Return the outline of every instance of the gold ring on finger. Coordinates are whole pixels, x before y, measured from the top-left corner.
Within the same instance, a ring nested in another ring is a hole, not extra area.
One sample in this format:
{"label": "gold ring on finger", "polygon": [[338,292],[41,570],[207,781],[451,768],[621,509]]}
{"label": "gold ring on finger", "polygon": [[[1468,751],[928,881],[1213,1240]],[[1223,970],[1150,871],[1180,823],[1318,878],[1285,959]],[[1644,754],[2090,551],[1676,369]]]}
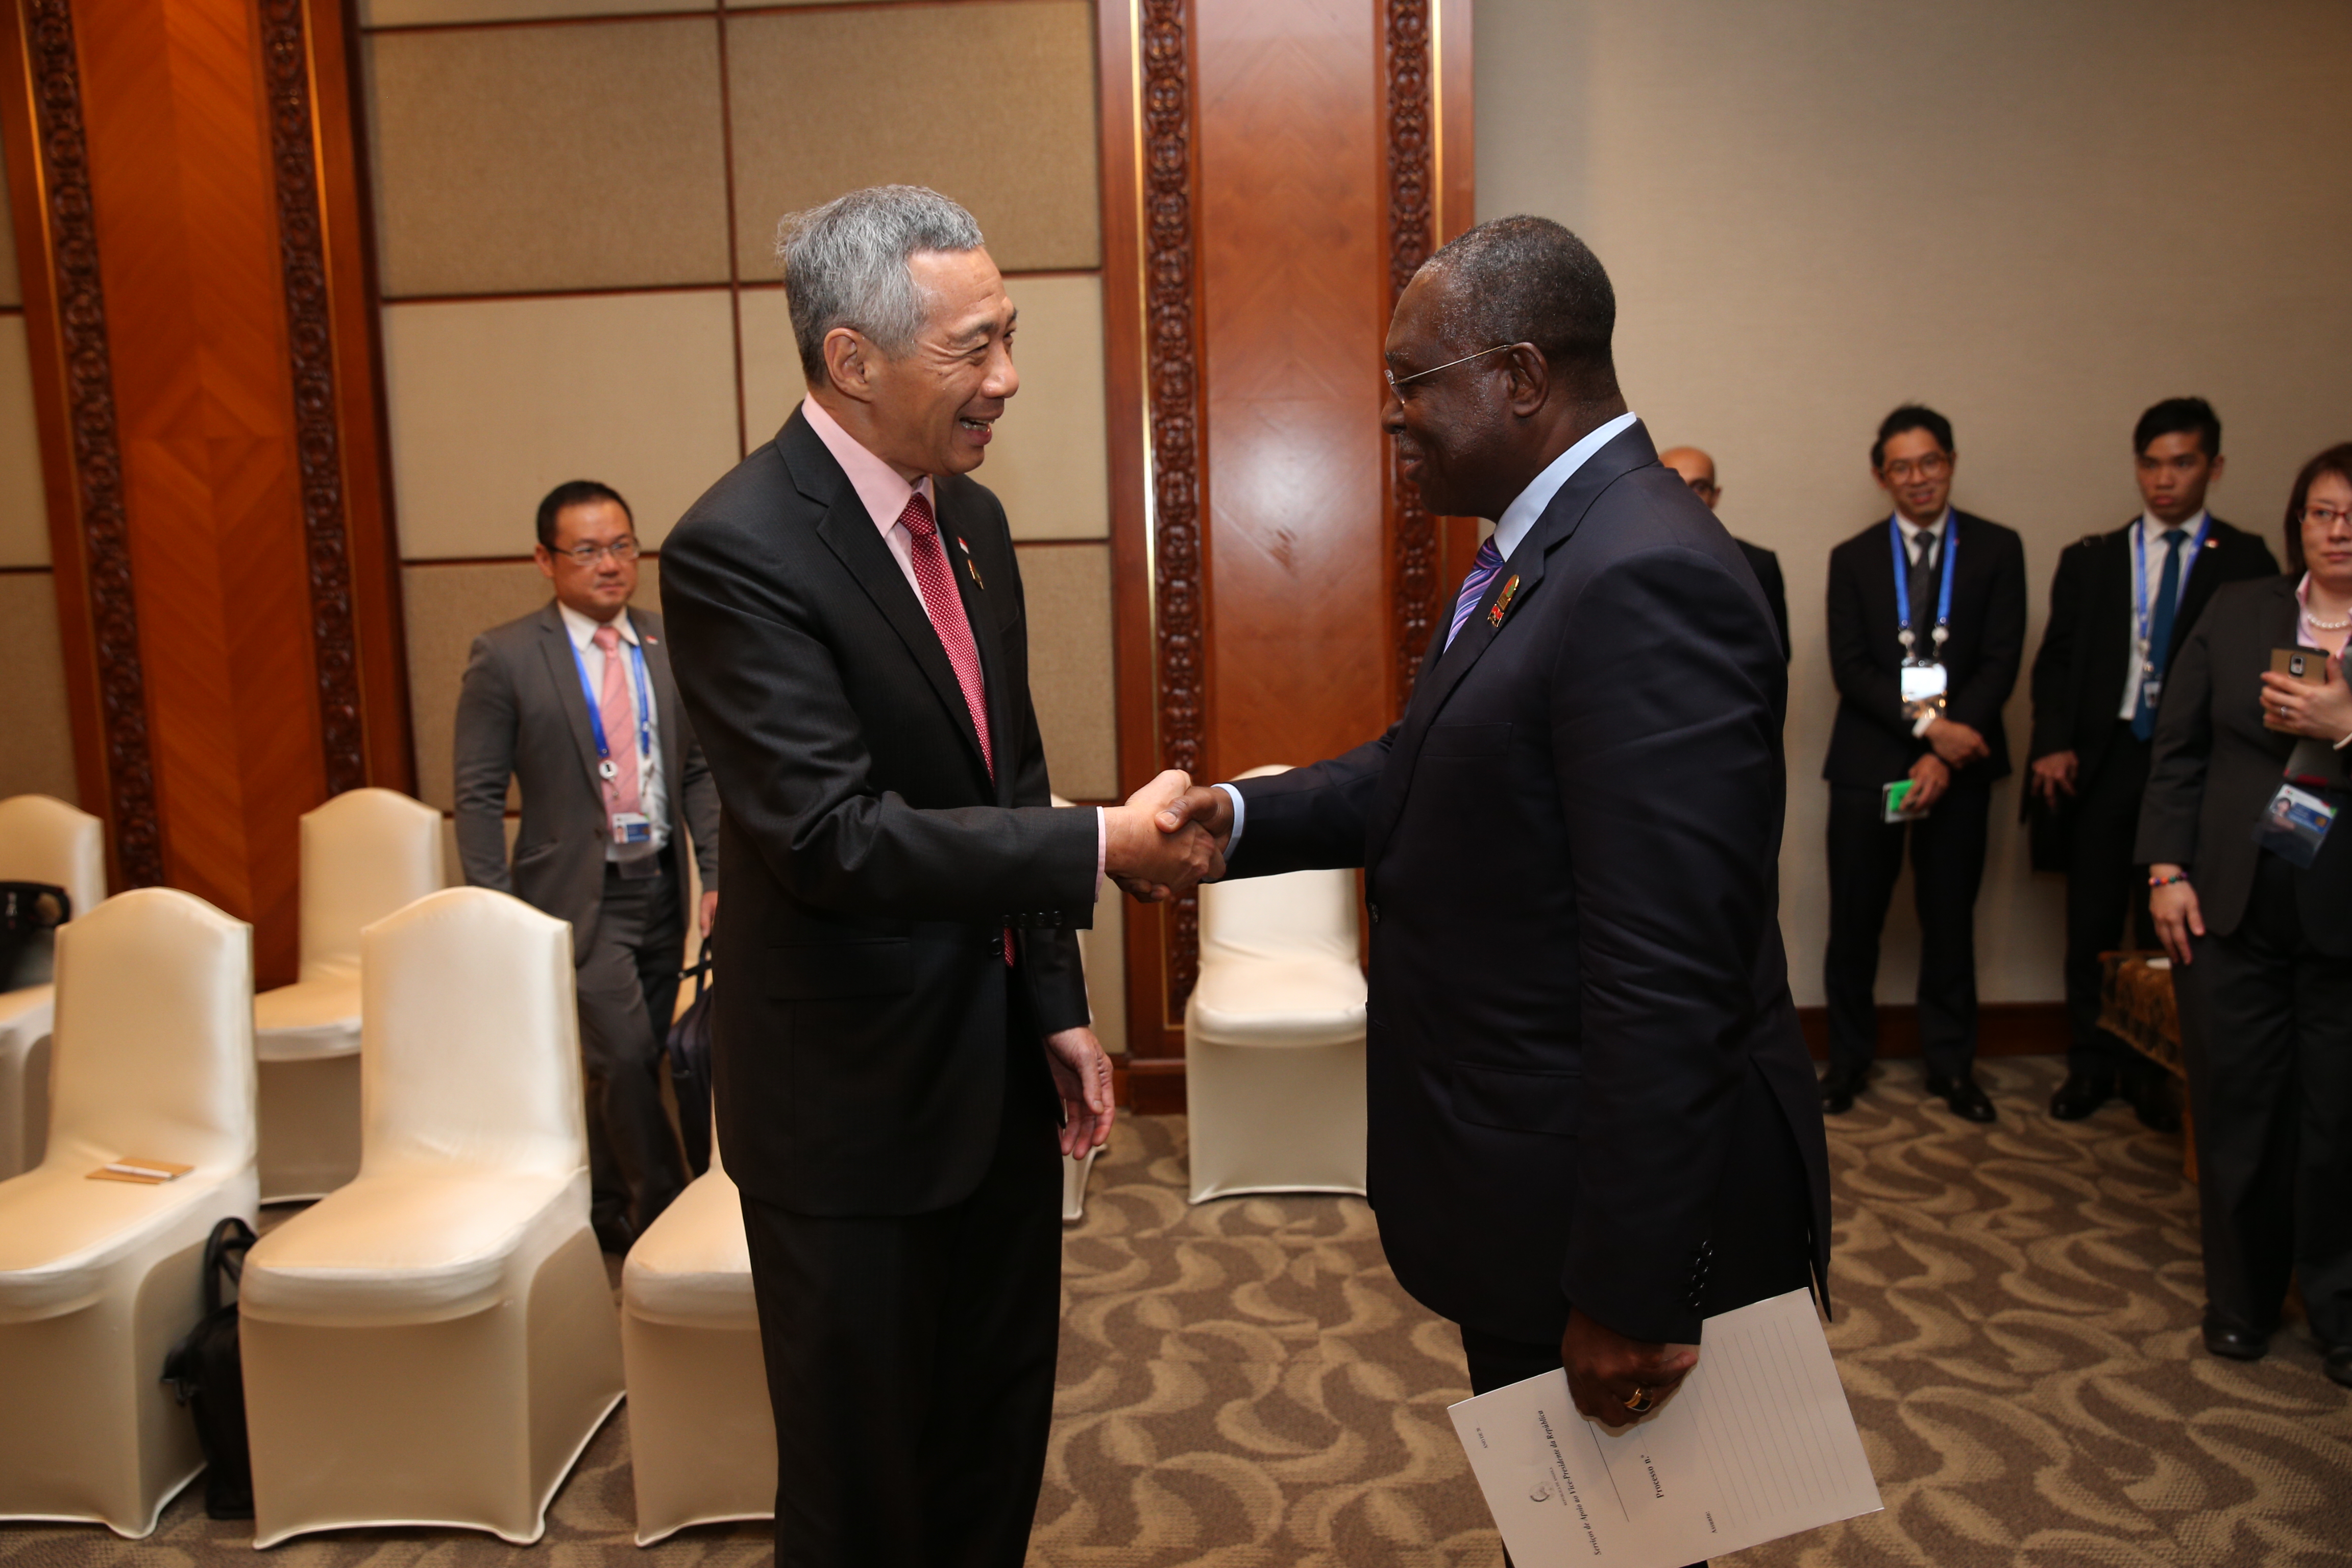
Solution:
{"label": "gold ring on finger", "polygon": [[1637,1386],[1631,1396],[1623,1401],[1625,1408],[1630,1412],[1636,1415],[1643,1414],[1651,1408],[1651,1401],[1646,1388]]}

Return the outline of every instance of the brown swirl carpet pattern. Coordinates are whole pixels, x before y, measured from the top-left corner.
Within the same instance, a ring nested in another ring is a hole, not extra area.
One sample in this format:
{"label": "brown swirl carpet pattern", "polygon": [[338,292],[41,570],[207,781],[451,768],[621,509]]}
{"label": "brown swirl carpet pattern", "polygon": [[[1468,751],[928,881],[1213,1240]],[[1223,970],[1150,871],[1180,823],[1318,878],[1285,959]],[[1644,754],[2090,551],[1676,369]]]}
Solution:
{"label": "brown swirl carpet pattern", "polygon": [[[1854,1112],[1832,1121],[1838,1226],[1832,1341],[1886,1503],[1885,1512],[1721,1561],[1744,1564],[2222,1568],[2352,1564],[2352,1395],[2326,1382],[2297,1321],[2255,1366],[2213,1361],[2196,1344],[2200,1292],[2193,1193],[2180,1180],[2178,1141],[2146,1133],[2120,1106],[2070,1126],[2042,1111],[2063,1068],[2051,1059],[2003,1058],[1981,1070],[2003,1116],[1990,1129],[1961,1123],[1919,1094],[1916,1064],[1894,1064]],[[1289,1196],[1186,1205],[1182,1119],[1125,1120],[1093,1173],[1086,1219],[1066,1234],[1065,1332],[1053,1448],[1030,1559],[1033,1568],[1494,1568],[1499,1546],[1444,1414],[1468,1389],[1454,1333],[1401,1293],[1382,1264],[1371,1214],[1357,1200]],[[285,1568],[753,1565],[769,1556],[762,1527],[709,1527],[643,1552],[633,1545],[625,1406],[598,1436],[551,1510],[546,1542],[529,1550],[453,1531],[357,1531],[309,1539],[268,1554]],[[249,1529],[205,1521],[195,1491],[178,1499],[148,1542],[124,1542],[98,1529],[0,1526],[0,1568],[218,1568],[252,1562]]]}

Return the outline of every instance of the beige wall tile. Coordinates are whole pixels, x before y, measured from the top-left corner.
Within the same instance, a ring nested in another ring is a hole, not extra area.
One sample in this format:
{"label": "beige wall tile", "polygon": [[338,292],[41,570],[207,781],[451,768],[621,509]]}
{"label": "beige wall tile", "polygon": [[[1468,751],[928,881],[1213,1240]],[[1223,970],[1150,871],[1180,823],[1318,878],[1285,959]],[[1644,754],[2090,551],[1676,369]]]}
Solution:
{"label": "beige wall tile", "polygon": [[1026,603],[1032,693],[1055,790],[1067,797],[1102,799],[1118,794],[1110,565],[1108,545],[1028,545],[1018,550]]}
{"label": "beige wall tile", "polygon": [[716,19],[672,20],[376,35],[367,42],[371,129],[383,287],[387,297],[724,282],[729,273]]}
{"label": "beige wall tile", "polygon": [[[1013,3],[892,6],[746,16],[728,24],[740,276],[748,281],[777,277],[772,245],[778,217],[865,185],[895,182],[928,184],[964,203],[980,221],[1000,267],[1021,270],[1094,268],[1100,255],[1091,6],[1084,0],[1017,0]],[[916,100],[877,109],[877,71],[922,86]]]}
{"label": "beige wall tile", "polygon": [[716,8],[710,0],[358,0],[362,26],[369,28],[425,25],[683,12],[709,12]]}
{"label": "beige wall tile", "polygon": [[[1012,278],[1007,288],[1020,311],[1015,353],[1023,383],[1000,422],[978,478],[1000,496],[1016,539],[1108,538],[1108,514],[1101,284],[1097,276]],[[778,289],[747,290],[742,297],[745,405],[750,438],[755,444],[773,435],[804,391],[784,294]]]}
{"label": "beige wall tile", "polygon": [[717,291],[390,305],[384,310],[386,378],[402,554],[408,559],[520,555],[530,552],[536,503],[555,484],[579,477],[601,479],[628,498],[644,543],[654,548],[694,499],[739,458],[729,295]]}
{"label": "beige wall tile", "polygon": [[20,316],[0,316],[0,567],[47,564],[51,560],[41,463],[33,402],[33,392],[25,320]]}
{"label": "beige wall tile", "polygon": [[0,305],[17,305],[22,303],[22,290],[13,226],[13,211],[5,164],[0,164]]}
{"label": "beige wall tile", "polygon": [[[1626,394],[1660,441],[1700,444],[1717,458],[1728,527],[1780,552],[1794,617],[1782,911],[1798,1001],[1819,1003],[1827,905],[1822,761],[1837,701],[1821,628],[1828,551],[1887,509],[1864,461],[1875,422],[1901,400],[1922,398],[1953,418],[1961,452],[1955,502],[2021,530],[2026,543],[2032,658],[2060,549],[2137,512],[2128,432],[2144,406],[2179,392],[2210,396],[2224,419],[2230,462],[2214,510],[2273,539],[2296,466],[2346,432],[2340,364],[2352,334],[2352,295],[2342,287],[2352,208],[2321,194],[2352,157],[2352,119],[2286,110],[2325,100],[2352,40],[2352,12],[2336,0],[2276,0],[2232,10],[2226,28],[2189,0],[2157,0],[2127,9],[1971,0],[1907,12],[1899,28],[1861,0],[1791,0],[1769,7],[1726,7],[1703,0],[1478,0],[1476,169],[1479,214],[1545,213],[1584,234],[1612,273],[1619,305],[1616,359]],[[2052,1000],[2062,995],[2063,882],[2030,874],[2013,778],[1999,787],[1978,926],[1981,994],[1989,1001]],[[2147,82],[2167,77],[2182,37],[2198,38],[2196,84],[2168,112],[2163,156],[2147,143]],[[1916,948],[1908,890],[1897,890],[1877,994],[1909,1001]],[[2021,679],[2006,722],[2021,773],[2032,704]],[[2189,222],[2153,218],[2146,200],[2153,178]]]}
{"label": "beige wall tile", "polygon": [[26,793],[42,793],[78,803],[75,767],[53,581],[47,572],[0,573],[0,626],[8,628],[9,674],[0,686],[0,798]]}
{"label": "beige wall tile", "polygon": [[[542,608],[551,597],[545,578],[529,563],[460,563],[406,567],[402,574],[413,726],[418,763],[419,799],[445,812],[454,809],[453,756],[455,711],[461,682],[473,641],[480,633]],[[657,561],[645,560],[634,604],[657,611],[659,601]]]}

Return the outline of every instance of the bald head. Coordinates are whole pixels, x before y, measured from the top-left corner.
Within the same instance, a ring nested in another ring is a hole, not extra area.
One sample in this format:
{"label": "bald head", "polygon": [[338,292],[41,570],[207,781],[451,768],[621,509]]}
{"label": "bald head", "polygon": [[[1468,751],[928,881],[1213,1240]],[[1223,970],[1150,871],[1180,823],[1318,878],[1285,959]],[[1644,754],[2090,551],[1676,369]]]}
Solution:
{"label": "bald head", "polygon": [[1670,448],[1659,454],[1660,462],[1676,472],[1695,493],[1712,510],[1720,497],[1714,460],[1707,453],[1696,447],[1685,446]]}

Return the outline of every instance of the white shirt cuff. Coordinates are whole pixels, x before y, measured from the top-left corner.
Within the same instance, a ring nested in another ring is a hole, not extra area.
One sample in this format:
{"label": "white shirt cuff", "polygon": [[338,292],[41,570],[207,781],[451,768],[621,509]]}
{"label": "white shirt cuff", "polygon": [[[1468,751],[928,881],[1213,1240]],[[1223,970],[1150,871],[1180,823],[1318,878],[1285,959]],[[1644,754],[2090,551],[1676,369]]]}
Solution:
{"label": "white shirt cuff", "polygon": [[1212,786],[1225,793],[1232,803],[1233,817],[1231,832],[1223,852],[1228,862],[1238,850],[1243,837],[1245,817],[1245,802],[1237,788],[1232,784],[1219,783]]}

